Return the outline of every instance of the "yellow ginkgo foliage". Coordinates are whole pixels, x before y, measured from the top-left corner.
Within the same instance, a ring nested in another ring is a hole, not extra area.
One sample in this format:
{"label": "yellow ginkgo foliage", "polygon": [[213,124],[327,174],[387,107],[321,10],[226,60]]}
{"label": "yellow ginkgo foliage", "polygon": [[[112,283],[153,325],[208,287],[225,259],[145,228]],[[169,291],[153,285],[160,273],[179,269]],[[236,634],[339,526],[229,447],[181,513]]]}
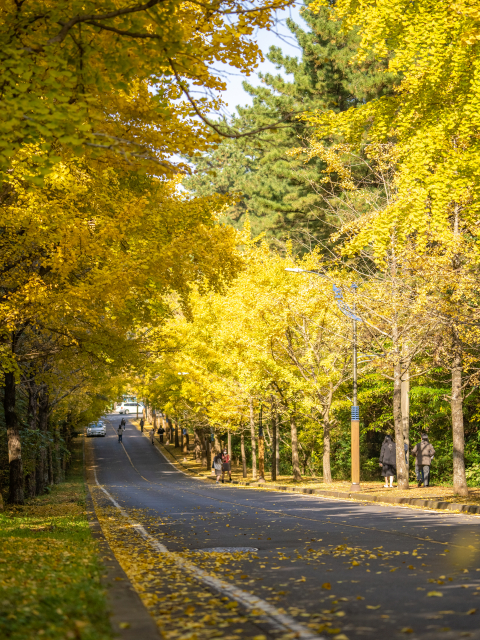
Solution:
{"label": "yellow ginkgo foliage", "polygon": [[9,447],[11,502],[22,502],[21,445],[15,407],[16,388],[26,367],[32,367],[34,379],[41,377],[47,387],[59,377],[55,372],[61,370],[64,377],[74,379],[73,371],[87,367],[85,356],[109,366],[128,367],[136,363],[149,326],[161,324],[168,310],[167,296],[175,294],[186,314],[191,286],[219,288],[231,279],[241,263],[236,247],[236,232],[219,221],[226,199],[221,197],[194,198],[181,191],[177,180],[167,181],[88,163],[84,158],[56,164],[41,186],[32,186],[25,178],[36,159],[24,149],[12,166],[12,170],[3,186],[3,201],[0,210],[0,269],[2,288],[0,303],[0,324],[1,330],[0,365],[4,374],[5,400]]}
{"label": "yellow ginkgo foliage", "polygon": [[312,113],[307,118],[317,128],[313,148],[325,136],[335,135],[361,149],[366,143],[380,144],[395,142],[394,156],[396,197],[381,214],[364,221],[354,244],[355,249],[372,242],[377,256],[383,254],[393,228],[399,241],[404,243],[411,234],[415,234],[417,250],[424,252],[430,242],[439,242],[446,246],[454,240],[453,220],[456,209],[460,211],[460,226],[468,233],[477,234],[480,181],[478,170],[480,151],[478,139],[480,80],[479,68],[480,16],[477,3],[472,0],[438,3],[427,0],[412,3],[405,0],[379,0],[369,3],[341,0],[335,4],[333,19],[342,20],[344,29],[357,29],[361,37],[360,58],[373,50],[376,56],[389,59],[388,72],[397,73],[398,81],[389,94],[341,113]]}
{"label": "yellow ginkgo foliage", "polygon": [[[251,442],[254,478],[256,469],[256,430],[261,406],[268,426],[278,413],[288,430],[284,445],[290,450],[291,467],[295,479],[300,480],[313,451],[323,453],[323,470],[325,481],[331,481],[330,462],[330,438],[334,423],[331,412],[335,403],[342,400],[338,390],[350,375],[350,325],[333,303],[332,285],[328,280],[285,272],[294,262],[291,256],[283,257],[271,252],[266,244],[252,244],[244,237],[243,258],[245,265],[225,291],[202,293],[194,292],[191,299],[191,318],[178,313],[163,328],[157,337],[165,352],[151,365],[152,379],[145,394],[151,403],[200,428],[243,433],[247,426]],[[300,263],[305,268],[313,268],[319,257],[313,254]],[[267,434],[271,446],[270,427],[266,426]]]}

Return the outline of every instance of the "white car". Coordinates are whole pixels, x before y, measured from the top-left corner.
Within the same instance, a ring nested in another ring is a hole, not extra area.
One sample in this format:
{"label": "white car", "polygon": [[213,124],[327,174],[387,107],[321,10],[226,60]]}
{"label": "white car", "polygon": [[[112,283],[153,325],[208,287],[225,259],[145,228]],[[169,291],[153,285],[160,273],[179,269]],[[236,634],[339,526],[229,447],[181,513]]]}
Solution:
{"label": "white car", "polygon": [[129,413],[136,414],[137,412],[137,406],[138,408],[138,413],[141,417],[143,410],[144,406],[143,404],[130,401],[125,401],[117,406],[117,411],[121,414],[131,414]]}
{"label": "white car", "polygon": [[100,436],[105,437],[106,435],[106,427],[104,423],[100,422],[95,422],[97,423],[92,423],[88,425],[86,433],[87,437],[94,436]]}

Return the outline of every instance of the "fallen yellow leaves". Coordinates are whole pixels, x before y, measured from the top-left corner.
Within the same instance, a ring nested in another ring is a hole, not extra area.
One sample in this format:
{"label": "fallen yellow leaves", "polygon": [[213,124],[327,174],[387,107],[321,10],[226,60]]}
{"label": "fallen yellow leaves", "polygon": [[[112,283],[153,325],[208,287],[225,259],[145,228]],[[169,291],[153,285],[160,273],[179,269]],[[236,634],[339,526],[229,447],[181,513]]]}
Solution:
{"label": "fallen yellow leaves", "polygon": [[443,593],[442,593],[438,591],[431,591],[427,593],[428,598],[429,597],[443,597]]}

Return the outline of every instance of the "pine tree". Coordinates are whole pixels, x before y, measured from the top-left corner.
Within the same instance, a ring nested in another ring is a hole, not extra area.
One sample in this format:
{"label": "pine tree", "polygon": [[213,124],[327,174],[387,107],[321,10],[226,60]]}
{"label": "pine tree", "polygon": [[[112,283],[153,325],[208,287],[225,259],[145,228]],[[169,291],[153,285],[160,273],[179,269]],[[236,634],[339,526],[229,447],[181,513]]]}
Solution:
{"label": "pine tree", "polygon": [[328,110],[343,111],[387,93],[392,88],[393,75],[385,74],[386,61],[372,58],[357,64],[353,59],[359,44],[357,33],[342,33],[340,22],[331,20],[331,9],[324,7],[315,15],[308,7],[308,3],[301,14],[311,29],[306,32],[291,19],[287,23],[302,52],[301,59],[285,56],[279,47],[272,47],[267,57],[278,69],[293,76],[293,81],[286,80],[282,75],[260,74],[262,84],[258,88],[244,82],[244,88],[253,98],[253,106],[239,107],[232,123],[238,131],[247,131],[269,125],[273,127],[253,136],[224,141],[214,152],[191,159],[197,172],[183,182],[186,187],[200,194],[235,192],[239,194],[239,202],[228,210],[229,221],[236,227],[243,226],[245,215],[249,214],[253,233],[264,231],[277,238],[284,239],[293,233],[304,241],[313,236],[318,240],[325,239],[331,232],[323,200],[312,186],[319,182],[321,170],[325,166],[319,158],[313,158],[305,164],[303,158],[290,158],[288,152],[304,144],[303,140],[309,135],[309,125],[297,118],[303,111]]}

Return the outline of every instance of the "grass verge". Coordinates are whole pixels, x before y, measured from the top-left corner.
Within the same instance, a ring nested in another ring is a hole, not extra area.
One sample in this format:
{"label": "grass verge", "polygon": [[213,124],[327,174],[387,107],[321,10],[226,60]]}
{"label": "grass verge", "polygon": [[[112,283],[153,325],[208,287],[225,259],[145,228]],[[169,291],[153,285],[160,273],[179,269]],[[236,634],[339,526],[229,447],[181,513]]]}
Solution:
{"label": "grass verge", "polygon": [[83,475],[81,440],[78,439],[75,446],[72,463],[65,482],[54,487],[51,493],[31,500],[22,507],[8,507],[0,517],[0,637],[12,640],[30,640],[37,637],[53,640],[69,638],[80,640],[108,640],[112,638],[104,590],[100,584],[101,566],[98,559],[96,543],[91,535],[85,512],[85,487]]}

